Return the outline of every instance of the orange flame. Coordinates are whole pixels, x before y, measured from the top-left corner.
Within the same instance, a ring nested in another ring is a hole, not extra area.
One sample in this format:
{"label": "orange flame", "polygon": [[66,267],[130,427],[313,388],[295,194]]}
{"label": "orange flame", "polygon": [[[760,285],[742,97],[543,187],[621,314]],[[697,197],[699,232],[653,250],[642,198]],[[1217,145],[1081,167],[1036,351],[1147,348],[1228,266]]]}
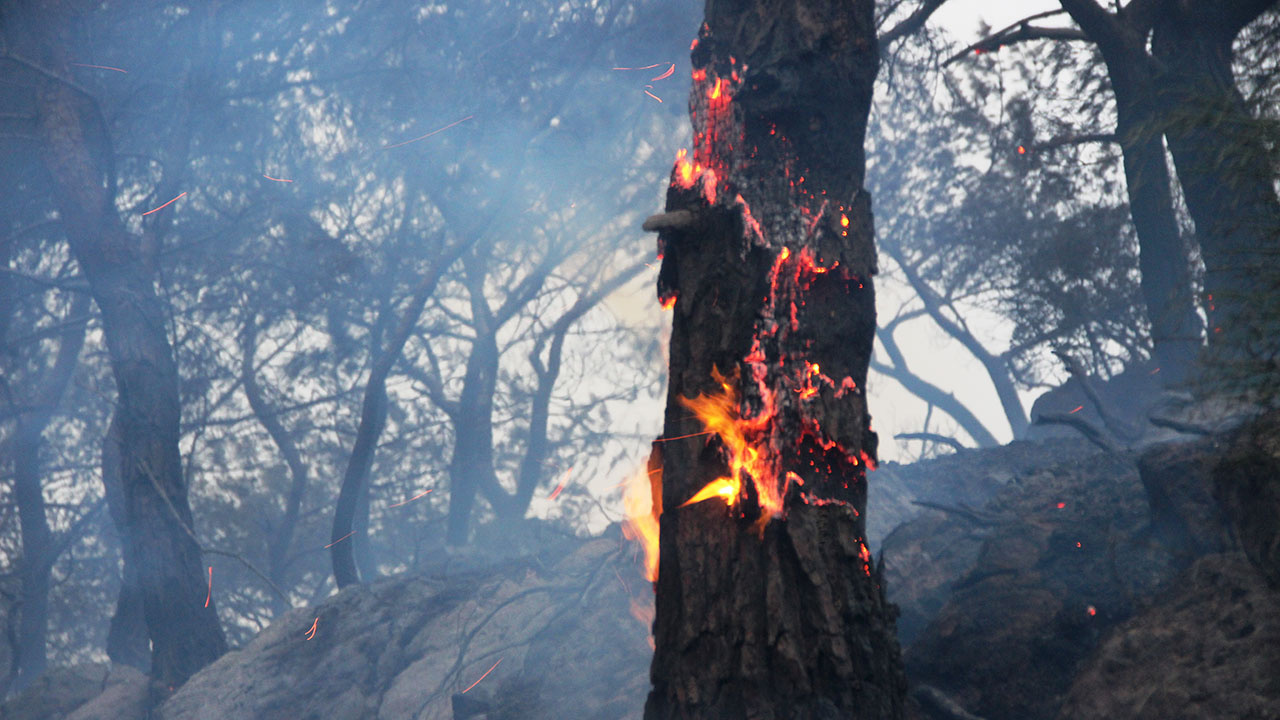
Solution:
{"label": "orange flame", "polygon": [[729,451],[729,476],[717,478],[697,492],[682,507],[715,497],[724,498],[727,505],[733,506],[740,495],[745,474],[753,482],[760,506],[763,511],[762,523],[782,514],[786,485],[791,480],[790,473],[785,479],[783,488],[778,488],[778,474],[772,453],[760,451],[768,444],[761,437],[772,421],[774,413],[771,402],[759,416],[747,419],[741,416],[736,385],[737,373],[728,379],[713,367],[712,377],[722,387],[722,392],[710,395],[701,394],[694,399],[680,398],[680,403],[693,412],[707,430],[715,433]]}
{"label": "orange flame", "polygon": [[656,480],[653,474],[638,473],[627,479],[623,497],[626,520],[623,526],[624,537],[640,544],[645,554],[645,579],[656,583],[658,569],[659,551],[659,531],[661,470],[656,470]]}

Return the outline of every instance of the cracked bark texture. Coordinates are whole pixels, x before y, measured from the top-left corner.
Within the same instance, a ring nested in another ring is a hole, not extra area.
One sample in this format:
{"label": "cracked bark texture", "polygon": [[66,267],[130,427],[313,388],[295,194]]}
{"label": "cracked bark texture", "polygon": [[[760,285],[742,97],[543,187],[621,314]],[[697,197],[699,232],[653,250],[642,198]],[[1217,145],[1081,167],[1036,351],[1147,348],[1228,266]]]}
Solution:
{"label": "cracked bark texture", "polygon": [[[869,196],[863,188],[865,129],[877,64],[872,1],[707,0],[706,19],[692,50],[694,84],[689,107],[695,135],[692,157],[678,160],[666,201],[666,213],[689,211],[691,221],[660,227],[659,297],[675,303],[664,436],[654,446],[661,501],[660,567],[656,587],[655,652],[646,720],[685,718],[901,718],[905,685],[894,629],[894,615],[865,546],[866,466],[874,461],[876,444],[863,391],[876,323],[871,278],[876,269]],[[741,417],[768,427],[750,435],[775,470],[784,510],[763,524],[759,490],[746,480],[731,507],[719,498],[682,507],[700,488],[729,473],[726,447],[717,434],[707,434],[682,400],[722,392],[715,372],[729,378]]]}

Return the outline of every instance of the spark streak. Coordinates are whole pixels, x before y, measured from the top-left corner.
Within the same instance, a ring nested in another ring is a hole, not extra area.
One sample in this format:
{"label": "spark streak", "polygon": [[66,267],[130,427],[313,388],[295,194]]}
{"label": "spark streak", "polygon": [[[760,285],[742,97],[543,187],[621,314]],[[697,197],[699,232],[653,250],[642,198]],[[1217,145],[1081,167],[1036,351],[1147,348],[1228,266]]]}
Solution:
{"label": "spark streak", "polygon": [[1069,412],[1068,414],[1073,414],[1082,410],[1083,409],[1083,405],[1079,405]]}
{"label": "spark streak", "polygon": [[[637,70],[641,70],[652,69],[660,66],[665,63],[659,62],[651,65],[640,67],[615,67],[611,70],[618,71]],[[672,67],[674,68],[674,63]]]}
{"label": "spark streak", "polygon": [[79,63],[68,63],[74,66],[115,71],[121,73],[127,74],[128,71],[116,67]]}
{"label": "spark streak", "polygon": [[204,607],[208,609],[210,602],[211,598],[212,576],[212,566],[208,566],[208,587],[206,599],[204,603]]}
{"label": "spark streak", "polygon": [[318,615],[313,622],[313,625],[304,633],[306,636],[306,640],[310,640],[313,639],[316,633],[318,625]]}
{"label": "spark streak", "polygon": [[476,686],[502,662],[503,658],[499,658],[499,660],[492,666],[478,679],[465,689],[460,692],[464,694]]}
{"label": "spark streak", "polygon": [[650,97],[654,99],[660,103],[663,103],[663,100],[659,97],[652,93],[647,89],[642,91]]}
{"label": "spark streak", "polygon": [[394,504],[389,506],[389,508],[393,508],[402,506],[408,504],[408,503],[421,498],[430,493],[433,492],[433,489],[429,489],[413,497],[399,503]]}
{"label": "spark streak", "polygon": [[325,549],[328,549],[351,536],[356,532],[353,529],[352,531],[341,537],[324,546]]}
{"label": "spark streak", "polygon": [[468,116],[416,138],[381,148],[383,150],[399,147],[422,140],[451,128],[474,117],[474,115],[468,115]]}
{"label": "spark streak", "polygon": [[162,205],[149,211],[142,213],[143,216],[149,215],[158,211],[166,207],[179,199],[188,193],[185,191],[179,195]]}
{"label": "spark streak", "polygon": [[670,77],[674,72],[675,68],[675,64],[673,62],[668,69],[662,74],[656,77],[651,78],[651,82],[655,82]]}
{"label": "spark streak", "polygon": [[286,179],[275,178],[265,174],[263,174],[263,178],[277,182],[292,183],[292,180]]}

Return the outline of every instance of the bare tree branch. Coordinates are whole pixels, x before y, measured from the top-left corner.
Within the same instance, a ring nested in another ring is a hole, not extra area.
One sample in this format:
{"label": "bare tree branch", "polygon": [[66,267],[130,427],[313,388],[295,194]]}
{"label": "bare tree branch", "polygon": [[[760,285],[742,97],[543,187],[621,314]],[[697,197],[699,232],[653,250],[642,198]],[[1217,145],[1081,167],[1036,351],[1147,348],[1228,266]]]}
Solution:
{"label": "bare tree branch", "polygon": [[924,25],[932,14],[946,2],[946,0],[921,0],[920,5],[905,19],[889,30],[880,34],[879,42],[882,53],[891,44],[910,36],[919,31]]}

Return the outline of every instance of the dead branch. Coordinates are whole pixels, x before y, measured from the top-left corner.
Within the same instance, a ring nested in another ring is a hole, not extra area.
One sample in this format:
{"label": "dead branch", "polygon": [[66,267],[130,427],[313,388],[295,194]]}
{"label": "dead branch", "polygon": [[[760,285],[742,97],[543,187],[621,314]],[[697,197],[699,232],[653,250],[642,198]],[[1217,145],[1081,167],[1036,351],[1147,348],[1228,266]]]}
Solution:
{"label": "dead branch", "polygon": [[694,214],[687,210],[676,210],[674,211],[652,215],[643,222],[642,229],[646,232],[655,232],[668,229],[684,230],[694,226]]}
{"label": "dead branch", "polygon": [[1035,14],[1022,19],[966,47],[953,55],[943,62],[943,67],[972,54],[980,54],[986,52],[994,52],[1005,46],[1027,41],[1044,39],[1059,40],[1089,40],[1083,31],[1073,28],[1059,28],[1030,25],[1032,21],[1065,13],[1060,9]]}
{"label": "dead branch", "polygon": [[952,448],[958,452],[966,448],[959,441],[952,437],[936,433],[926,432],[914,432],[912,433],[900,433],[893,436],[897,439],[929,441],[946,445]]}
{"label": "dead branch", "polygon": [[1038,414],[1031,423],[1038,425],[1058,424],[1070,426],[1080,432],[1085,438],[1105,451],[1112,453],[1118,453],[1123,449],[1114,442],[1106,432],[1081,416],[1065,413]]}

